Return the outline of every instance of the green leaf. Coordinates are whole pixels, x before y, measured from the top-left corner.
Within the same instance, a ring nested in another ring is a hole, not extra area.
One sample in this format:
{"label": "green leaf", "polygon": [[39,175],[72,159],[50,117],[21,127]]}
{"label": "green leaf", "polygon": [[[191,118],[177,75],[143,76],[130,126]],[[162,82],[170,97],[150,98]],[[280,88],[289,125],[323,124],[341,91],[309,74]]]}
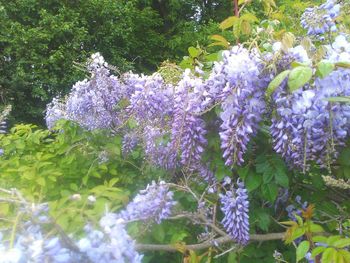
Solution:
{"label": "green leaf", "polygon": [[209,43],[208,47],[217,46],[221,46],[227,48],[227,45],[225,43],[221,42],[215,42],[210,44]]}
{"label": "green leaf", "polygon": [[228,28],[233,27],[233,25],[239,22],[239,18],[235,16],[231,16],[229,17],[223,21],[221,22],[219,27],[223,30]]}
{"label": "green leaf", "polygon": [[184,231],[179,231],[172,235],[170,243],[174,244],[175,243],[182,241],[184,238],[188,236],[188,233]]}
{"label": "green leaf", "polygon": [[323,252],[321,261],[326,263],[330,262],[329,263],[333,262],[334,255],[335,257],[337,252],[334,248],[325,248],[327,249]]}
{"label": "green leaf", "polygon": [[164,241],[165,233],[164,228],[162,224],[156,224],[158,225],[154,225],[154,226],[151,233],[155,240],[159,242],[163,242]]}
{"label": "green leaf", "polygon": [[339,62],[335,63],[335,66],[340,67],[346,68],[350,68],[350,62],[345,61],[343,62]]}
{"label": "green leaf", "polygon": [[304,225],[303,220],[299,215],[295,214],[294,215],[297,220],[299,226],[303,226]]}
{"label": "green leaf", "polygon": [[214,35],[210,36],[210,39],[216,41],[223,44],[221,45],[227,48],[229,45],[230,44],[223,36],[219,35],[215,34],[217,35]]}
{"label": "green leaf", "polygon": [[305,241],[307,240],[303,241],[299,244],[299,245],[296,250],[296,257],[297,262],[298,262],[305,257],[306,253],[309,251],[310,245],[309,241]]}
{"label": "green leaf", "polygon": [[276,173],[275,176],[276,183],[283,187],[287,188],[289,185],[289,179],[286,172],[280,171]]}
{"label": "green leaf", "polygon": [[250,172],[250,167],[247,165],[243,167],[238,167],[237,170],[237,172],[240,178],[244,180],[245,180],[245,179]]}
{"label": "green leaf", "polygon": [[200,53],[200,51],[196,48],[192,46],[188,48],[188,51],[191,57],[193,58],[198,57],[198,56]]}
{"label": "green leaf", "polygon": [[323,236],[316,236],[312,238],[312,241],[315,242],[327,244],[327,237]]}
{"label": "green leaf", "polygon": [[339,235],[336,235],[328,237],[327,242],[328,245],[333,246],[335,242],[340,240],[341,238],[341,236]]}
{"label": "green leaf", "polygon": [[343,238],[339,240],[334,242],[333,246],[339,248],[343,248],[349,246],[350,246],[350,238]]}
{"label": "green leaf", "polygon": [[40,176],[37,180],[37,182],[40,186],[45,187],[46,183],[45,179],[41,177]]}
{"label": "green leaf", "polygon": [[237,253],[233,252],[230,252],[227,259],[227,263],[237,263]]}
{"label": "green leaf", "polygon": [[297,226],[297,223],[294,221],[282,221],[278,223],[289,226]]}
{"label": "green leaf", "polygon": [[328,61],[320,61],[322,62],[318,63],[316,72],[316,76],[319,76],[320,78],[324,78],[328,75],[334,70],[335,66],[334,64]]}
{"label": "green leaf", "polygon": [[322,253],[323,253],[326,248],[327,247],[319,246],[321,247],[316,247],[316,248],[312,250],[311,257],[314,258],[318,255]]}
{"label": "green leaf", "polygon": [[222,165],[218,165],[216,170],[215,173],[215,177],[219,180],[221,181],[223,178],[229,174],[229,170],[223,163]]}
{"label": "green leaf", "polygon": [[262,193],[264,197],[267,200],[271,202],[274,202],[276,198],[278,193],[278,189],[277,185],[273,183],[268,183],[270,184],[266,184],[262,185]]}
{"label": "green leaf", "polygon": [[263,174],[263,180],[264,184],[266,184],[270,182],[272,182],[270,181],[274,178],[274,174],[272,173],[266,172],[264,173]]}
{"label": "green leaf", "polygon": [[350,103],[350,97],[344,96],[340,96],[338,97],[331,97],[325,98],[326,101],[333,102],[337,102]]}
{"label": "green leaf", "polygon": [[259,22],[258,18],[254,15],[251,13],[247,13],[243,14],[240,18],[242,20],[244,20],[250,22]]}
{"label": "green leaf", "polygon": [[300,66],[291,70],[288,81],[289,90],[292,92],[298,89],[304,85],[311,79],[312,75],[312,70],[310,67]]}
{"label": "green leaf", "polygon": [[297,239],[298,238],[299,238],[305,234],[305,228],[303,227],[299,227],[295,229],[292,234],[290,239],[293,240]]}
{"label": "green leaf", "polygon": [[262,210],[263,211],[259,211],[257,215],[258,222],[257,225],[264,231],[268,231],[268,228],[271,222],[271,219],[269,214]]}
{"label": "green leaf", "polygon": [[5,203],[0,203],[0,215],[2,216],[6,216],[10,210],[10,208],[9,204]]}
{"label": "green leaf", "polygon": [[205,57],[206,60],[210,62],[218,61],[218,53],[214,53],[210,54],[206,56]]}
{"label": "green leaf", "polygon": [[282,82],[286,79],[290,72],[290,70],[285,70],[279,74],[270,82],[266,91],[266,96],[269,97],[273,94],[272,93],[276,90],[276,88],[280,86]]}
{"label": "green leaf", "polygon": [[254,190],[260,186],[262,182],[262,179],[260,175],[252,171],[246,176],[245,181],[245,185],[248,191],[250,192]]}
{"label": "green leaf", "polygon": [[339,254],[341,254],[345,260],[344,262],[350,262],[350,252],[346,250],[342,249],[340,251],[339,249]]}
{"label": "green leaf", "polygon": [[197,255],[195,251],[191,250],[190,251],[190,263],[199,263],[199,260]]}
{"label": "green leaf", "polygon": [[324,232],[324,231],[323,227],[314,223],[311,223],[310,226],[310,231],[313,233],[319,233]]}
{"label": "green leaf", "polygon": [[308,64],[306,63],[302,63],[297,61],[293,61],[291,64],[291,67],[294,68],[301,66],[308,66]]}

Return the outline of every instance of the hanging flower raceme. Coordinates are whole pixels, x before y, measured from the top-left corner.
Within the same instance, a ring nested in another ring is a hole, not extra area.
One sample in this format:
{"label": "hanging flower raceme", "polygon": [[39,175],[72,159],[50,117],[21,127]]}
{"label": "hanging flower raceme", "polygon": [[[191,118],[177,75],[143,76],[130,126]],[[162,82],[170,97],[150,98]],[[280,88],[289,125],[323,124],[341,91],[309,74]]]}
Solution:
{"label": "hanging flower raceme", "polygon": [[97,54],[92,55],[92,61],[88,66],[92,76],[90,80],[86,80],[78,82],[74,85],[72,91],[69,95],[66,102],[66,112],[68,119],[73,120],[77,122],[84,127],[90,130],[97,129],[111,128],[120,125],[121,121],[115,108],[123,97],[124,93],[123,92],[124,87],[116,77],[110,74],[107,63],[104,60],[102,56],[97,53]]}
{"label": "hanging flower raceme", "polygon": [[[313,83],[304,86],[293,92],[289,91],[287,85],[288,79],[285,79],[273,94],[273,100],[275,111],[272,119],[271,132],[273,140],[274,149],[283,156],[290,166],[303,168],[304,171],[308,169],[310,162],[314,161],[322,167],[329,167],[334,161],[338,155],[338,150],[339,146],[343,146],[349,131],[349,105],[328,101],[329,97],[349,96],[350,88],[350,71],[347,69],[336,69],[324,78],[317,77]],[[350,46],[344,36],[339,36],[333,45],[328,48],[328,53],[326,59],[330,62],[339,62],[339,58],[346,59]],[[305,52],[303,50],[299,50],[295,57],[303,57]],[[340,58],[339,53],[343,54]]]}
{"label": "hanging flower raceme", "polygon": [[322,5],[311,8],[307,8],[303,14],[301,18],[301,24],[307,31],[307,35],[320,35],[325,33],[338,31],[334,20],[340,13],[340,5],[335,3],[337,2],[333,0],[327,0],[327,2]]}
{"label": "hanging flower raceme", "polygon": [[173,199],[173,192],[169,190],[169,186],[163,181],[156,183],[153,180],[152,184],[148,185],[146,189],[140,191],[135,197],[127,206],[126,208],[117,215],[117,217],[127,221],[140,220],[153,220],[159,224],[162,220],[168,218],[171,214],[171,210],[176,203]]}
{"label": "hanging flower raceme", "polygon": [[[18,220],[16,232],[13,233],[13,243],[2,235],[8,230],[6,228],[0,232],[0,262],[6,263],[11,262],[17,263],[26,262],[41,262],[64,263],[86,262],[97,263],[123,262],[140,263],[143,256],[136,252],[134,244],[135,242],[127,233],[125,229],[125,223],[114,214],[106,214],[100,220],[100,228],[96,229],[89,225],[85,227],[86,236],[76,241],[71,235],[64,237],[60,235],[56,236],[52,236],[52,230],[49,234],[46,227],[52,223],[48,215],[48,204],[37,204],[23,203],[20,209],[23,217]],[[24,215],[28,215],[30,219]]]}
{"label": "hanging flower raceme", "polygon": [[169,145],[171,151],[175,153],[179,153],[180,162],[183,166],[192,170],[198,167],[207,142],[205,136],[206,134],[205,123],[201,117],[195,113],[200,111],[200,100],[195,91],[201,87],[202,83],[201,79],[196,79],[187,71],[178,85],[177,84],[175,95],[173,123],[171,129],[171,139]]}
{"label": "hanging flower raceme", "polygon": [[128,132],[130,133],[126,133],[123,137],[122,144],[122,152],[123,156],[126,156],[133,151],[133,150],[137,145],[139,140],[136,134],[132,132]]}
{"label": "hanging flower raceme", "polygon": [[114,262],[120,262],[141,263],[143,256],[136,252],[134,246],[134,241],[128,234],[125,229],[125,224],[122,219],[118,219],[116,214],[108,213],[101,218],[99,223],[100,223],[101,230],[94,229],[89,224],[85,228],[86,236],[78,241],[77,244],[81,252],[85,254],[91,262],[101,262],[105,263]]}
{"label": "hanging flower raceme", "polygon": [[149,125],[149,126],[144,127],[143,132],[144,148],[147,159],[154,165],[170,170],[175,168],[179,166],[177,159],[176,152],[173,151],[166,139],[167,135],[168,137],[168,132],[164,128],[160,128]]}
{"label": "hanging flower raceme", "polygon": [[350,42],[346,39],[350,37],[346,35],[339,35],[335,38],[334,42],[330,45],[325,46],[327,50],[326,60],[327,60],[334,63],[339,62],[343,62],[347,61],[350,62]]}
{"label": "hanging flower raceme", "polygon": [[154,74],[149,76],[129,74],[123,77],[128,79],[126,84],[133,87],[130,89],[133,91],[130,97],[130,104],[127,108],[128,114],[134,118],[140,126],[148,124],[165,126],[171,117],[173,106],[173,86],[165,84],[162,78],[159,74]]}
{"label": "hanging flower raceme", "polygon": [[306,90],[304,91],[301,89],[293,93],[289,93],[285,80],[276,91],[273,97],[276,109],[270,129],[273,140],[273,144],[274,150],[282,155],[290,166],[294,166],[302,168],[306,165],[305,158],[310,150],[306,147],[308,130],[310,127],[310,123],[306,122],[306,114],[311,107],[316,93],[312,90]]}
{"label": "hanging flower raceme", "polygon": [[312,159],[314,160],[323,167],[328,166],[335,161],[338,156],[339,146],[344,146],[348,135],[350,131],[350,105],[342,103],[328,101],[327,98],[346,96],[350,96],[350,70],[340,69],[332,72],[323,79],[319,78],[315,79],[315,83],[317,94],[317,98],[311,110],[310,109],[311,131],[309,141],[312,154],[313,152]]}
{"label": "hanging flower raceme", "polygon": [[61,119],[67,119],[66,108],[66,106],[64,102],[63,102],[58,98],[54,98],[51,103],[48,104],[46,110],[45,118],[48,129],[52,130],[54,127],[57,121]]}
{"label": "hanging flower raceme", "polygon": [[219,96],[222,100],[221,106],[223,111],[220,115],[222,122],[220,129],[221,148],[224,152],[223,155],[226,165],[241,164],[244,162],[243,155],[246,152],[248,143],[251,137],[256,134],[259,123],[265,110],[264,93],[264,89],[265,83],[260,78],[259,63],[261,63],[256,54],[245,49],[239,46],[235,46],[231,51],[225,51],[223,54],[224,59],[221,63],[222,70],[218,71],[226,81],[226,83]]}
{"label": "hanging flower raceme", "polygon": [[249,215],[248,217],[249,206],[248,195],[243,183],[238,180],[237,183],[238,188],[235,190],[231,189],[224,194],[220,194],[221,209],[224,215],[222,223],[227,233],[238,243],[242,245],[246,245],[249,240]]}

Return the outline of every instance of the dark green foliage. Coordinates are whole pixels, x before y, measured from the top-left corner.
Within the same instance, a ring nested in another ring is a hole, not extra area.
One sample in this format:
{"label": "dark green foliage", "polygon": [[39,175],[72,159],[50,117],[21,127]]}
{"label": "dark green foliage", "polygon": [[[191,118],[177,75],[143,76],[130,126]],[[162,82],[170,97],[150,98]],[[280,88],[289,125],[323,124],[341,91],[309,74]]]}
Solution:
{"label": "dark green foliage", "polygon": [[17,0],[15,1],[1,1],[0,8],[0,99],[14,104],[13,117],[18,121],[23,121],[41,124],[45,105],[55,96],[65,94],[77,80],[84,78],[85,73],[73,65],[74,62],[84,63],[91,53],[100,52],[110,64],[116,66],[118,71],[123,72],[132,69],[143,72],[153,72],[162,60],[169,59],[181,60],[183,55],[187,54],[187,47],[199,42],[203,45],[209,44],[207,37],[217,31],[218,27],[212,20],[219,21],[230,12],[229,1],[155,1],[127,0],[47,1]]}
{"label": "dark green foliage", "polygon": [[14,117],[18,120],[41,122],[45,105],[53,96],[68,91],[76,80],[84,78],[84,73],[73,66],[73,62],[84,62],[91,53],[99,51],[104,55],[109,62],[118,67],[118,70],[123,71],[136,67],[141,70],[150,70],[155,68],[156,63],[162,59],[162,55],[159,51],[163,45],[164,38],[158,33],[161,21],[156,12],[150,8],[138,9],[137,1],[111,0],[98,1],[94,0],[84,1],[38,1],[20,0],[3,2],[0,6],[0,48],[1,52],[0,67],[0,87],[7,93],[2,96],[9,100],[13,99],[14,109]]}

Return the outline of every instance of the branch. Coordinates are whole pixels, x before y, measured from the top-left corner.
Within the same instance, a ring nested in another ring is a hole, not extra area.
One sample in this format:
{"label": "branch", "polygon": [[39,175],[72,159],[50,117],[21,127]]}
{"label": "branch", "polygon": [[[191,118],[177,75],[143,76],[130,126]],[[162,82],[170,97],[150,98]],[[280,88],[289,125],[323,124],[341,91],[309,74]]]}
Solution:
{"label": "branch", "polygon": [[[210,242],[207,241],[202,243],[196,244],[184,245],[184,248],[188,250],[201,250],[205,249],[222,244],[234,242],[234,241],[230,236],[226,235],[226,236],[211,240]],[[141,251],[160,251],[175,252],[179,252],[179,251],[176,247],[176,245],[166,244],[136,244],[135,246],[136,250]],[[267,234],[252,234],[250,237],[250,241],[253,242],[259,242],[275,240],[282,240],[284,237],[285,233],[271,233]]]}

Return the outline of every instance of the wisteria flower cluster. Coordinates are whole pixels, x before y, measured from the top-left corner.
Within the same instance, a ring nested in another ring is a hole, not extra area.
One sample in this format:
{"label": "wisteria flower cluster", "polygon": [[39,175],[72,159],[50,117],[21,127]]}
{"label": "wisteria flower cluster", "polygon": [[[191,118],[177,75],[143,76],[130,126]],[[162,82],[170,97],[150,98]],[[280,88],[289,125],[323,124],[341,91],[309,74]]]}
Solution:
{"label": "wisteria flower cluster", "polygon": [[336,32],[337,28],[335,22],[334,23],[335,18],[339,16],[340,12],[340,5],[336,4],[336,0],[327,0],[327,2],[319,6],[311,8],[307,8],[303,14],[301,18],[301,24],[307,31],[307,35],[321,35],[325,33],[332,32]]}
{"label": "wisteria flower cluster", "polygon": [[125,222],[120,219],[118,220],[115,214],[106,214],[100,220],[100,229],[96,229],[89,225],[85,226],[86,236],[78,240],[76,240],[72,237],[62,233],[56,236],[48,235],[44,226],[52,224],[47,214],[48,210],[47,204],[31,205],[21,207],[22,213],[27,214],[31,218],[23,223],[19,222],[20,226],[16,231],[13,241],[6,239],[4,233],[0,233],[0,262],[7,263],[20,263],[31,262],[42,263],[46,262],[59,263],[68,263],[83,262],[100,263],[121,262],[140,263],[143,256],[136,252],[134,246],[134,242],[127,233],[125,229]]}
{"label": "wisteria flower cluster", "polygon": [[48,105],[46,113],[46,120],[48,128],[53,128],[56,121],[61,118],[72,120],[79,123],[82,126],[90,130],[101,128],[109,128],[121,124],[121,121],[115,109],[126,94],[124,90],[125,86],[120,83],[119,79],[115,76],[111,75],[107,64],[99,53],[97,53],[92,55],[91,60],[87,67],[91,75],[91,79],[77,82],[73,87],[71,92],[67,97],[65,101],[56,98]]}
{"label": "wisteria flower cluster", "polygon": [[295,215],[300,216],[302,216],[302,210],[305,210],[307,207],[309,202],[305,201],[303,203],[300,196],[296,196],[295,201],[298,205],[298,207],[296,207],[292,204],[287,206],[286,208],[287,214],[288,212],[288,217],[292,220],[296,222],[297,220],[295,216]]}
{"label": "wisteria flower cluster", "polygon": [[243,182],[237,181],[237,189],[231,189],[224,194],[220,194],[221,209],[224,214],[224,219],[223,217],[222,223],[226,231],[234,240],[240,244],[245,245],[248,243],[249,239],[249,214],[248,216],[249,206],[248,195]]}
{"label": "wisteria flower cluster", "polygon": [[265,110],[264,94],[263,89],[266,84],[262,78],[260,78],[261,61],[255,52],[250,52],[246,49],[240,46],[234,46],[232,50],[223,52],[223,61],[216,64],[213,72],[206,83],[207,91],[206,101],[216,100],[221,100],[221,104],[222,112],[220,116],[222,123],[220,127],[220,132],[221,146],[226,165],[240,164],[244,163],[243,156],[247,149],[247,145],[252,135],[256,134],[259,123]]}
{"label": "wisteria flower cluster", "polygon": [[176,88],[174,106],[174,110],[173,121],[171,129],[171,139],[169,147],[176,154],[180,149],[180,162],[183,166],[194,170],[200,166],[201,158],[208,140],[205,139],[206,131],[205,123],[201,117],[196,114],[201,109],[198,103],[196,90],[203,85],[201,79],[196,79],[190,75],[189,71],[186,71],[182,80],[181,80]]}
{"label": "wisteria flower cluster", "polygon": [[[49,127],[52,128],[57,119],[64,118],[75,121],[88,129],[110,129],[123,135],[123,154],[126,155],[137,146],[141,146],[144,150],[146,160],[157,166],[172,170],[180,168],[188,172],[205,176],[202,167],[213,167],[210,163],[203,163],[203,156],[206,152],[208,131],[213,130],[219,134],[223,158],[227,166],[242,165],[252,139],[258,132],[262,121],[267,120],[272,137],[274,150],[282,155],[291,167],[300,167],[306,171],[311,163],[316,163],[324,167],[329,166],[337,157],[339,148],[345,144],[349,130],[349,105],[331,102],[327,98],[349,95],[349,69],[337,68],[324,78],[318,77],[293,92],[289,92],[287,76],[273,93],[271,102],[267,105],[265,101],[266,88],[275,76],[286,69],[292,70],[292,62],[296,61],[312,67],[312,63],[307,51],[300,45],[286,51],[281,49],[282,44],[278,42],[273,45],[273,53],[261,53],[256,49],[249,50],[238,44],[222,54],[222,61],[215,63],[213,69],[208,78],[204,79],[203,75],[197,76],[186,70],[178,84],[167,84],[158,73],[150,76],[127,73],[120,76],[114,76],[110,68],[100,54],[94,54],[88,66],[91,78],[75,84],[71,93],[64,100],[56,99],[48,106],[46,119]],[[335,17],[339,15],[340,5],[333,0],[329,0],[325,3],[312,9],[307,9],[302,21],[311,23],[309,33],[321,34],[325,30],[332,30]],[[350,45],[346,35],[340,34],[331,45],[326,46],[327,53],[324,59],[333,63],[350,59]],[[216,108],[216,122],[213,126],[206,121],[205,114]],[[273,62],[277,53],[280,59],[275,63],[275,69],[271,70],[266,65]],[[326,22],[327,27],[316,24]]]}
{"label": "wisteria flower cluster", "polygon": [[[308,84],[292,93],[288,91],[287,83],[288,79],[285,79],[273,95],[276,111],[272,119],[272,123],[270,128],[275,151],[281,154],[290,165],[299,167],[308,170],[310,161],[318,164],[322,167],[329,167],[337,157],[339,147],[344,146],[350,129],[349,122],[350,105],[327,101],[329,98],[350,95],[350,70],[342,68],[333,71],[327,76],[323,78],[317,77],[312,85]],[[329,47],[327,56],[325,61],[334,62],[338,62],[348,57],[342,53],[350,54],[346,50],[349,44],[346,40],[344,36],[338,36],[334,43],[335,48]],[[340,58],[339,53],[343,54]]]}
{"label": "wisteria flower cluster", "polygon": [[100,226],[103,230],[96,230],[89,225],[85,226],[86,236],[78,241],[77,245],[82,253],[84,253],[91,262],[101,262],[105,263],[114,262],[121,262],[140,263],[143,257],[143,256],[134,250],[134,240],[131,239],[125,229],[125,222],[122,220],[117,218],[115,214],[111,213],[108,213],[100,219]]}
{"label": "wisteria flower cluster", "polygon": [[146,189],[140,191],[128,205],[116,217],[120,218],[126,221],[143,220],[153,220],[159,224],[163,220],[167,218],[171,215],[171,211],[173,207],[176,203],[173,199],[173,192],[169,190],[169,186],[163,181],[156,183],[153,180],[152,184],[149,184]]}

